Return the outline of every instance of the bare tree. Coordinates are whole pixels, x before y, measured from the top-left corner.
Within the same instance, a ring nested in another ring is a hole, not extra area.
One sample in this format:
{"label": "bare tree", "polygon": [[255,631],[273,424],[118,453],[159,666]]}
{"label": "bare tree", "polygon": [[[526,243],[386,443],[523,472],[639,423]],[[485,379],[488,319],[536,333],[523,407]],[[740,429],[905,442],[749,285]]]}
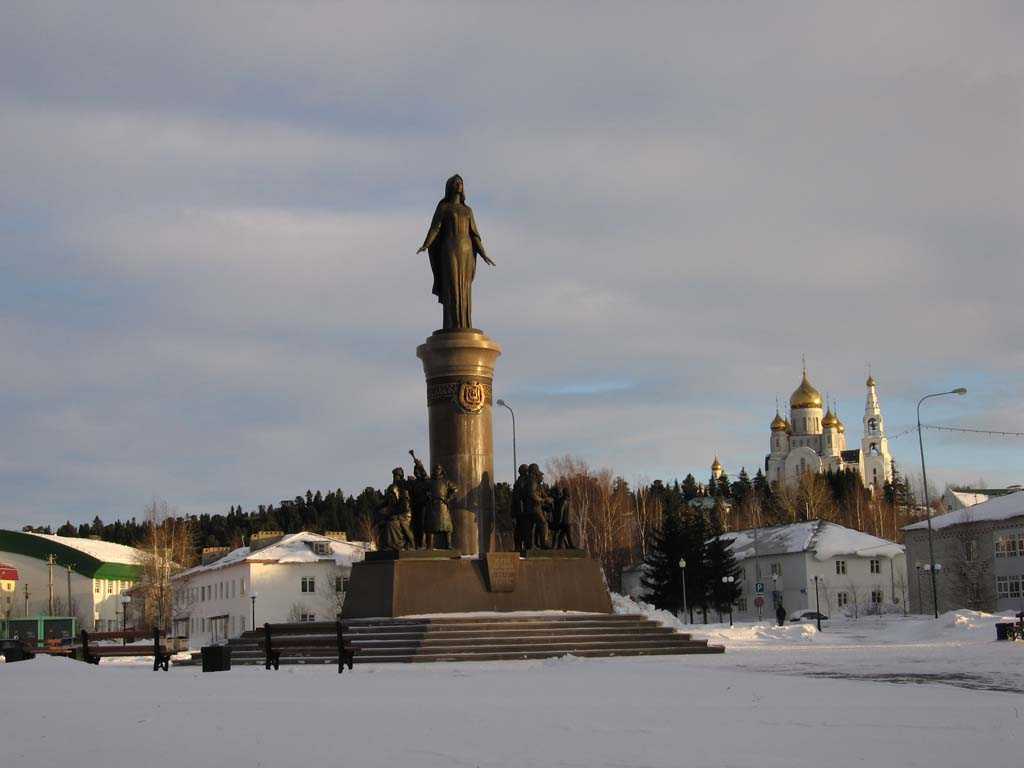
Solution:
{"label": "bare tree", "polygon": [[615,476],[610,469],[593,470],[582,460],[568,455],[548,462],[548,471],[551,481],[560,483],[569,488],[572,501],[572,513],[578,532],[579,545],[599,561],[611,586],[617,589],[622,569],[631,559],[631,554],[636,548],[636,527],[634,521],[633,501],[627,483],[620,477]]}
{"label": "bare tree", "polygon": [[946,543],[946,576],[950,596],[955,602],[956,608],[960,606],[974,610],[987,610],[995,607],[995,597],[992,584],[992,563],[990,559],[979,556],[979,542],[973,530],[973,516],[968,508],[962,511],[962,524],[952,527],[952,536]]}
{"label": "bare tree", "polygon": [[633,494],[634,500],[633,511],[639,560],[645,560],[653,532],[661,527],[664,510],[661,501],[652,494],[649,481],[645,478],[639,478],[635,481]]}
{"label": "bare tree", "polygon": [[144,510],[146,533],[145,541],[138,549],[137,561],[141,571],[138,583],[133,591],[140,600],[141,605],[133,606],[145,625],[165,629],[170,628],[174,596],[171,587],[171,577],[191,565],[194,557],[193,527],[191,520],[179,516],[165,501],[154,499]]}

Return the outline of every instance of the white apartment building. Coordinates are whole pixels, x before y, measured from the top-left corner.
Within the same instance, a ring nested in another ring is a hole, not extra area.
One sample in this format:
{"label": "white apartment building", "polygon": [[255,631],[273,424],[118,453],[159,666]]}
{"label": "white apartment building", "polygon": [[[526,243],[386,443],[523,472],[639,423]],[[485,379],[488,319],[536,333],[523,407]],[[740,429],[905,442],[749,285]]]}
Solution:
{"label": "white apartment building", "polygon": [[333,620],[340,611],[352,564],[362,559],[372,546],[366,542],[347,542],[342,534],[323,535],[307,532],[284,535],[277,531],[253,535],[250,545],[230,551],[226,548],[208,548],[203,551],[203,563],[172,577],[173,607],[173,631],[176,636],[187,637],[189,646],[195,648],[224,641],[265,623]]}
{"label": "white apartment building", "polygon": [[828,616],[853,615],[904,609],[908,595],[906,559],[902,545],[830,522],[815,520],[804,522],[726,533],[721,538],[731,540],[730,548],[742,570],[743,591],[735,606],[735,618],[744,621],[773,618],[777,606],[780,602],[789,614],[802,610],[815,610],[820,603],[820,612]]}

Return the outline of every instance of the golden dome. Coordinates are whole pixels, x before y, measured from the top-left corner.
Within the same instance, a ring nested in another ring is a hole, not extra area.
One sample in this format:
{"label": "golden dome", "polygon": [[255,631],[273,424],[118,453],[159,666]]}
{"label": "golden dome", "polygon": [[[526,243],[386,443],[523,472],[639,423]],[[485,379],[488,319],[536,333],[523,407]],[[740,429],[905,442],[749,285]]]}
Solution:
{"label": "golden dome", "polygon": [[845,426],[838,416],[835,417],[836,427],[839,434],[844,434],[846,430],[845,431]]}
{"label": "golden dome", "polygon": [[821,426],[824,428],[836,428],[839,422],[837,417],[832,413],[831,409],[828,409],[821,422]]}
{"label": "golden dome", "polygon": [[790,405],[791,409],[817,408],[820,409],[823,402],[821,395],[810,383],[807,378],[806,371],[804,371],[801,383],[791,396],[790,401]]}
{"label": "golden dome", "polygon": [[771,431],[784,431],[789,429],[789,424],[777,411],[775,416],[771,423]]}
{"label": "golden dome", "polygon": [[722,469],[722,465],[721,465],[717,456],[717,454],[711,466],[712,471],[717,471]]}
{"label": "golden dome", "polygon": [[870,388],[871,387],[875,387],[876,383],[873,377],[870,374],[866,382],[866,386]]}

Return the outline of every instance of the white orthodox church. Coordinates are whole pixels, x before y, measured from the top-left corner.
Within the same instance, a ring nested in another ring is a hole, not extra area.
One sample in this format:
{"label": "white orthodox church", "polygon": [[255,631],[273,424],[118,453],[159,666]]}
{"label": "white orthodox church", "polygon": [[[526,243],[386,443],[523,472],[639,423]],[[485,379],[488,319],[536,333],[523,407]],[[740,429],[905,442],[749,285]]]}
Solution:
{"label": "white orthodox church", "polygon": [[854,470],[859,473],[865,486],[879,490],[892,478],[892,458],[890,454],[874,378],[870,376],[866,382],[867,392],[863,423],[863,435],[860,448],[847,449],[846,428],[829,404],[824,412],[821,394],[810,384],[805,368],[801,382],[790,398],[789,420],[777,412],[770,426],[771,432],[770,453],[766,456],[765,469],[769,482],[791,483],[807,472],[821,473]]}

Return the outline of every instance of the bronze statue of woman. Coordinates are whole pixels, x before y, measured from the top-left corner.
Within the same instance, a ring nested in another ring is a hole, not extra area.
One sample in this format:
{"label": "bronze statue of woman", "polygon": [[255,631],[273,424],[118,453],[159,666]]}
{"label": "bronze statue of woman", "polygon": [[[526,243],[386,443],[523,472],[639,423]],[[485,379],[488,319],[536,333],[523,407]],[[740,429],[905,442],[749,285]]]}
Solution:
{"label": "bronze statue of woman", "polygon": [[463,179],[457,174],[447,180],[444,198],[438,204],[425,240],[417,253],[427,250],[433,275],[433,292],[443,306],[443,330],[472,329],[472,287],[478,254],[488,265],[494,266],[494,262],[487,256],[470,207],[465,204]]}

